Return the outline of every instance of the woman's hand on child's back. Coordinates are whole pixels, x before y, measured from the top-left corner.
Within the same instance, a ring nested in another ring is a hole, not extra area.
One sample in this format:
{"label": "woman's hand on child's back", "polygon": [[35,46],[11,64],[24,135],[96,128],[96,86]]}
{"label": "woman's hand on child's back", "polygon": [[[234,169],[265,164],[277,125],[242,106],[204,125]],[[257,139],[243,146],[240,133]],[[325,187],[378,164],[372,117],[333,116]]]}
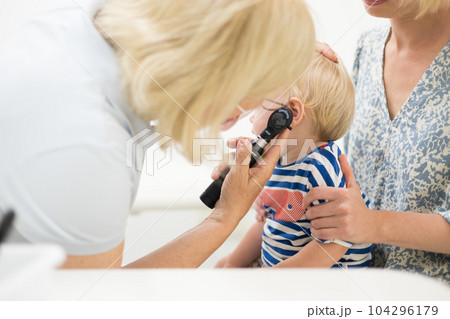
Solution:
{"label": "woman's hand on child's back", "polygon": [[[375,242],[376,234],[379,228],[379,214],[367,207],[363,199],[359,188],[355,180],[352,169],[345,156],[346,155],[340,155],[339,160],[346,183],[346,188],[326,187],[316,187],[310,190],[303,199],[303,208],[309,207],[306,211],[306,218],[311,220],[311,231],[313,236],[323,239],[333,239],[337,238],[356,243],[364,243]],[[311,203],[320,199],[329,201],[309,208]]]}

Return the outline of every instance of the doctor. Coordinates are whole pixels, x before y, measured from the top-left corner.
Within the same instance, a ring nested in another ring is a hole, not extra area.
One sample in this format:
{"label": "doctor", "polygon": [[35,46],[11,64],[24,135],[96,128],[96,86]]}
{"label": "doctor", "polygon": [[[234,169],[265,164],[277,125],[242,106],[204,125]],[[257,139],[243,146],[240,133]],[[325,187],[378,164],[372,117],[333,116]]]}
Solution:
{"label": "doctor", "polygon": [[[303,1],[250,0],[246,1],[216,0],[212,1],[192,0],[186,2],[171,0],[128,0],[92,1],[73,0],[40,14],[21,28],[0,50],[0,206],[14,208],[18,216],[12,241],[49,242],[60,244],[67,252],[66,268],[101,268],[121,266],[126,220],[135,196],[140,172],[126,166],[125,142],[147,127],[150,120],[159,119],[157,131],[169,136],[180,146],[187,158],[192,158],[192,139],[202,130],[216,137],[220,126],[224,129],[232,126],[241,114],[236,105],[248,110],[257,107],[265,97],[278,97],[307,67],[314,45],[314,31],[312,21]],[[280,154],[279,146],[271,148],[265,157],[268,165],[250,169],[245,165],[239,165],[248,155],[248,142],[244,141],[237,144],[237,163],[225,180],[222,197],[208,218],[167,245],[127,266],[130,267],[198,267],[227,239],[251,205],[263,184],[267,181]]]}

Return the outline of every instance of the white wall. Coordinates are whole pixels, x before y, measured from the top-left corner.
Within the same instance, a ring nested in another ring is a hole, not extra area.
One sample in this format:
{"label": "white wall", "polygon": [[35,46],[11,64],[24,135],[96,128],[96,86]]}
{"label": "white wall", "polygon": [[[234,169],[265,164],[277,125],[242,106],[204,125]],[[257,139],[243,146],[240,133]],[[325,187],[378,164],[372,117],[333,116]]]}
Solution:
{"label": "white wall", "polygon": [[[178,154],[173,152],[172,161],[161,169],[157,171],[154,176],[142,174],[141,187],[136,200],[135,210],[154,208],[165,208],[173,202],[173,207],[203,207],[198,198],[202,191],[209,183],[210,168],[191,165]],[[341,56],[347,68],[351,68],[356,41],[361,32],[375,25],[386,22],[380,19],[372,18],[365,13],[361,0],[307,0],[315,20],[318,39],[330,44],[335,51]],[[0,0],[0,44],[5,40],[30,16],[44,8],[58,3],[64,0]],[[223,136],[228,137],[245,135],[251,136],[249,128],[248,117]],[[189,185],[193,185],[190,189],[186,191]]]}
{"label": "white wall", "polygon": [[10,36],[14,31],[17,28],[23,23],[31,16],[35,14],[45,8],[62,2],[64,0],[0,0],[0,44]]}

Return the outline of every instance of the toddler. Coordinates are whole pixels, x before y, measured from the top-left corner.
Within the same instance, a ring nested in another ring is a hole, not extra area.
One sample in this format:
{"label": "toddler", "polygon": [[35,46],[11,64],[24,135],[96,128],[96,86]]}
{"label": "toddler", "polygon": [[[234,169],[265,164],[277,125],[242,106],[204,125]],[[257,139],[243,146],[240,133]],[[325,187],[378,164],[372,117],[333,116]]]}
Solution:
{"label": "toddler", "polygon": [[[338,240],[323,240],[312,236],[310,221],[305,218],[305,211],[302,207],[303,198],[308,191],[317,186],[345,187],[345,183],[338,159],[341,151],[334,141],[342,137],[349,128],[353,119],[354,109],[354,87],[341,61],[336,63],[317,53],[309,68],[292,88],[286,106],[291,108],[294,116],[289,138],[297,141],[296,145],[288,146],[288,152],[279,160],[270,179],[260,194],[261,200],[266,211],[266,221],[256,222],[249,230],[235,250],[217,263],[216,267],[248,267],[256,260],[259,265],[265,267],[366,267],[371,259],[372,244],[359,244]],[[268,98],[255,110],[250,119],[253,125],[253,133],[258,134],[264,129],[271,113],[283,104]],[[367,206],[370,201],[362,194]],[[320,203],[315,201],[312,206]]]}

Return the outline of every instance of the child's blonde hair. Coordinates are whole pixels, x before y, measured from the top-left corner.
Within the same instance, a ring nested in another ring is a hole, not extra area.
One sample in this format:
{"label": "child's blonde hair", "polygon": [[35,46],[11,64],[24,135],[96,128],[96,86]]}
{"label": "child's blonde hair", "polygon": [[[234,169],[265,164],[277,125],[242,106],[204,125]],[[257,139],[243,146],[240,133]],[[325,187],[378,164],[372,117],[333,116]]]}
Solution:
{"label": "child's blonde hair", "polygon": [[183,147],[184,154],[190,159],[192,154],[192,140],[201,132],[210,137],[218,135],[220,124],[228,117],[239,102],[246,98],[261,98],[279,89],[287,88],[305,70],[311,59],[315,42],[313,22],[307,8],[302,0],[188,0],[109,0],[97,15],[98,28],[102,35],[116,50],[129,103],[137,115],[146,120],[159,119],[158,131],[170,136]]}
{"label": "child's blonde hair", "polygon": [[333,141],[342,137],[349,128],[353,120],[355,105],[355,96],[353,84],[341,60],[337,63],[331,61],[320,53],[316,53],[312,63],[300,79],[291,89],[291,95],[297,96],[304,104],[306,115],[311,117],[316,127],[320,140]]}

